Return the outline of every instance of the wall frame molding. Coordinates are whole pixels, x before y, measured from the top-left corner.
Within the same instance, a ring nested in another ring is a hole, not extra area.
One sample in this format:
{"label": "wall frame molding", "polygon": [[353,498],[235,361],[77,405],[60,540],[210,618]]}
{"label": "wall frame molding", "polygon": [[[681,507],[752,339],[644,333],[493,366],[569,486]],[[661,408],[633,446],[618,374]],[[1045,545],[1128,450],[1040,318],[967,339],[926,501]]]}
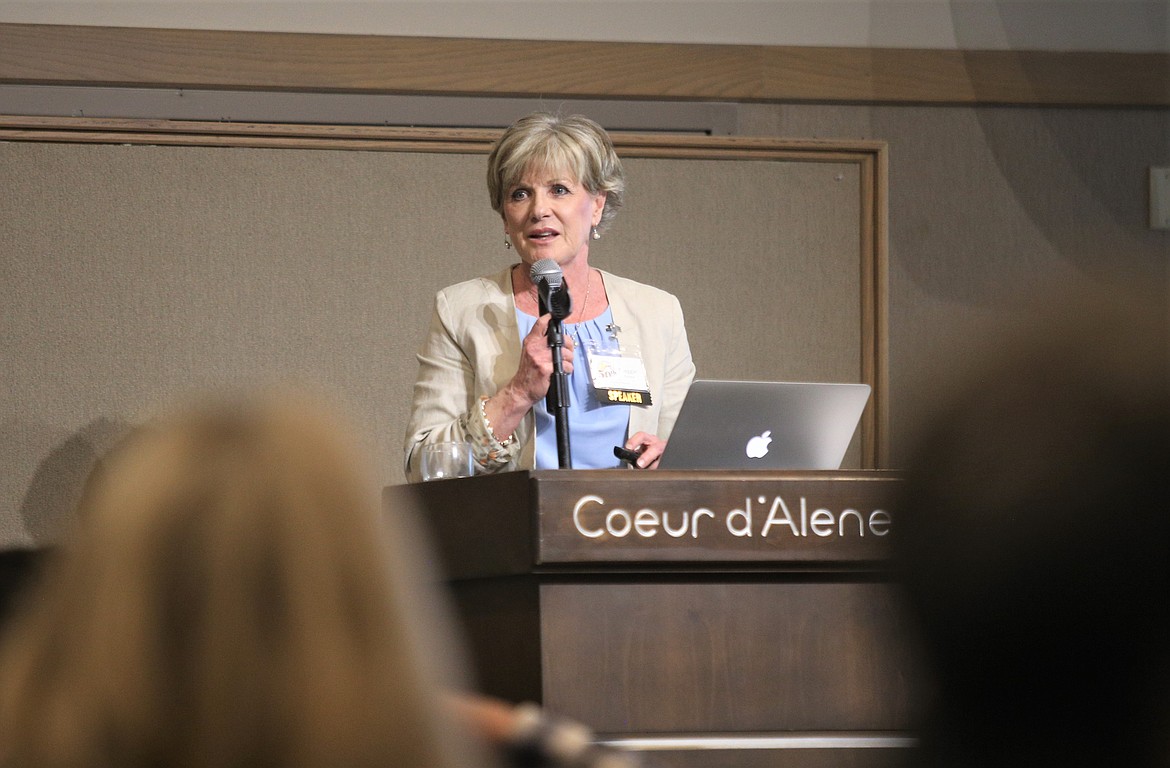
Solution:
{"label": "wall frame molding", "polygon": [[0,24],[0,84],[143,87],[519,97],[973,105],[977,104],[1142,107],[1170,107],[1170,53],[1141,53],[957,50],[533,41],[17,24]]}

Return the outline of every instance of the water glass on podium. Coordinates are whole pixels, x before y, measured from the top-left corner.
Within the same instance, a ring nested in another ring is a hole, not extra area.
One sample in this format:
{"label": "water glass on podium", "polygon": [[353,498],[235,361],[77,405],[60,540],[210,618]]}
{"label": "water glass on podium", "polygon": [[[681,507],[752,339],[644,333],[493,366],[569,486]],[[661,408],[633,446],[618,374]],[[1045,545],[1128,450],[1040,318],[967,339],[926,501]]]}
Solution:
{"label": "water glass on podium", "polygon": [[472,455],[470,445],[465,442],[440,442],[424,445],[421,449],[420,467],[422,479],[426,481],[462,477],[468,477],[473,475]]}

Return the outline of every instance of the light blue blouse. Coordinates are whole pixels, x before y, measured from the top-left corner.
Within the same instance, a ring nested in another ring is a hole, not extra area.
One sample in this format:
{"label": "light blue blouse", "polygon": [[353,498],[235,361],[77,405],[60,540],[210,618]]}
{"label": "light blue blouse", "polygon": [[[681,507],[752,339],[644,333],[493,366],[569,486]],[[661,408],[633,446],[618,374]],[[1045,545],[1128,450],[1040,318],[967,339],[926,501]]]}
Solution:
{"label": "light blue blouse", "polygon": [[[568,417],[572,469],[616,468],[623,465],[613,454],[613,447],[623,445],[627,437],[630,405],[602,405],[595,395],[586,362],[588,342],[593,341],[605,348],[615,344],[606,328],[613,323],[611,310],[607,308],[603,314],[591,320],[573,324],[563,324],[563,333],[573,338],[575,347],[573,372],[569,374],[570,406]],[[555,418],[547,409],[546,403],[543,399],[533,407],[536,428],[535,465],[537,469],[554,469],[559,467]],[[537,319],[516,309],[516,314],[521,340],[530,332]]]}

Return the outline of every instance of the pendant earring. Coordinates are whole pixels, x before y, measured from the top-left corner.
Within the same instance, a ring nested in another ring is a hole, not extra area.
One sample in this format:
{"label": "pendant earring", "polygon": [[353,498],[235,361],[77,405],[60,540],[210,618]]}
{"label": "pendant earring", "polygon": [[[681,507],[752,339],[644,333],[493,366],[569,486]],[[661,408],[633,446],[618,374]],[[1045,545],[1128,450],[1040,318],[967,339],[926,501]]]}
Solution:
{"label": "pendant earring", "polygon": [[512,247],[512,243],[511,243],[509,238],[505,234],[504,240],[505,248],[510,250]]}
{"label": "pendant earring", "polygon": [[591,228],[591,236],[593,240],[598,240],[602,237],[596,225]]}

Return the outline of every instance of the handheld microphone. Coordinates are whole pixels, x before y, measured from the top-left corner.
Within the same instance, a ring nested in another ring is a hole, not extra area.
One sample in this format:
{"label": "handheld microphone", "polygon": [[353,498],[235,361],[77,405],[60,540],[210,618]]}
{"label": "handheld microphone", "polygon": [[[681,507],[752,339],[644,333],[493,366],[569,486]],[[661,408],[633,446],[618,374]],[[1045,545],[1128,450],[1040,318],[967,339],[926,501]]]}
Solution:
{"label": "handheld microphone", "polygon": [[537,287],[541,314],[547,313],[551,314],[554,320],[562,320],[571,314],[571,296],[561,267],[554,260],[546,258],[536,261],[530,268],[530,278]]}

